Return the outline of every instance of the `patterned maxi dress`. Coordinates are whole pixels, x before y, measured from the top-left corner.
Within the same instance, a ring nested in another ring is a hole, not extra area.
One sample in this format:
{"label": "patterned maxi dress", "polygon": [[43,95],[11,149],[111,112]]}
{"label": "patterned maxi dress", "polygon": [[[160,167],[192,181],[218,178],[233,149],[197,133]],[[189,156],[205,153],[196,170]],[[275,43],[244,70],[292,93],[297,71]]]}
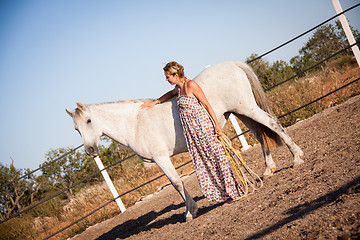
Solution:
{"label": "patterned maxi dress", "polygon": [[177,102],[182,125],[189,153],[193,163],[202,192],[209,201],[219,202],[223,202],[230,198],[234,199],[240,196],[239,188],[234,178],[227,158],[224,150],[221,144],[216,138],[214,125],[208,113],[195,96],[178,95]]}

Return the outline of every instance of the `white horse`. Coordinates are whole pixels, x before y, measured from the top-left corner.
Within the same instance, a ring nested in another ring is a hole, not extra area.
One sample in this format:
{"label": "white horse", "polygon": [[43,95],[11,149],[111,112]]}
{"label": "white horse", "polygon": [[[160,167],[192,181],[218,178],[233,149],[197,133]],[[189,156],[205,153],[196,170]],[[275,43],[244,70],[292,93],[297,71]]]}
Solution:
{"label": "white horse", "polygon": [[[78,108],[74,111],[65,110],[73,118],[75,129],[80,133],[87,154],[93,157],[99,156],[98,145],[101,136],[105,135],[130,148],[144,161],[153,160],[163,171],[184,200],[186,207],[185,216],[187,220],[196,217],[198,206],[187,192],[180,178],[170,160],[170,156],[187,151],[185,140],[176,103],[176,97],[160,104],[149,110],[139,108],[144,100],[127,101],[87,105],[77,103]],[[207,68],[200,73],[194,80],[201,86],[223,127],[230,113],[235,114],[254,134],[262,146],[266,167],[264,176],[271,175],[275,170],[276,166],[269,152],[283,141],[294,156],[293,164],[298,165],[302,163],[303,152],[292,140],[272,113],[264,92],[257,77],[247,64],[240,62],[224,62]]]}

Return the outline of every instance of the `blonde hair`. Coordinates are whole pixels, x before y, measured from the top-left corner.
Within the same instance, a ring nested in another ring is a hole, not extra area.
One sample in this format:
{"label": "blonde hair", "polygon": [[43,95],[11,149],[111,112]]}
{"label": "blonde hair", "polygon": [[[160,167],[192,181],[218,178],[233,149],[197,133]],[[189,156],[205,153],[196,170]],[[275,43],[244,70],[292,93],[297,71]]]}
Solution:
{"label": "blonde hair", "polygon": [[174,75],[179,74],[177,75],[181,78],[184,77],[184,67],[178,63],[174,61],[170,61],[172,62],[167,63],[165,67],[163,69],[164,71],[169,73],[170,74],[174,76]]}

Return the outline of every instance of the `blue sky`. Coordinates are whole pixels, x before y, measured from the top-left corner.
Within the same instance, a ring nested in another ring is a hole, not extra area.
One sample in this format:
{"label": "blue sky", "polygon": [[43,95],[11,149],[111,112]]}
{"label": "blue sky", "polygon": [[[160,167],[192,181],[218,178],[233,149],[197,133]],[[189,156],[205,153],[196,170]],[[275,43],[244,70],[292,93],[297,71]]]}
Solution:
{"label": "blue sky", "polygon": [[[156,98],[171,88],[164,78],[162,68],[168,61],[175,60],[184,65],[187,78],[194,78],[205,66],[225,61],[243,61],[253,53],[261,54],[281,44],[336,14],[330,0],[306,0],[298,1],[278,0],[240,1],[236,0],[172,1],[135,1],[107,0],[103,1],[87,0],[31,0],[0,0],[0,109],[1,115],[0,134],[0,162],[5,165],[9,165],[12,157],[16,168],[37,168],[45,159],[45,155],[49,150],[64,147],[75,147],[81,144],[81,138],[75,130],[71,118],[65,113],[65,108],[74,109],[77,101],[87,104],[131,99]],[[312,34],[310,34],[266,57],[268,61],[283,60],[287,61],[295,55]],[[360,30],[360,8],[358,7],[346,14],[352,26]],[[341,0],[341,6],[346,9],[358,3],[356,0]]]}

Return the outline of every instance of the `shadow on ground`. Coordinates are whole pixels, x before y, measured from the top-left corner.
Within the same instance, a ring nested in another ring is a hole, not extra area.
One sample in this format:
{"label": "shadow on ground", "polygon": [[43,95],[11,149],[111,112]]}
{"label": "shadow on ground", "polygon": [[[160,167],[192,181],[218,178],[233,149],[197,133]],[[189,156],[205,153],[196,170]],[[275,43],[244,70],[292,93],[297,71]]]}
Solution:
{"label": "shadow on ground", "polygon": [[[159,212],[151,211],[144,215],[136,219],[132,219],[125,222],[113,228],[113,229],[97,238],[97,240],[103,240],[126,239],[132,235],[137,234],[143,231],[147,231],[154,228],[161,228],[166,225],[180,223],[185,221],[184,213],[171,215],[169,218],[161,219],[154,221],[162,215],[166,213],[180,208],[185,207],[184,202],[176,205],[169,205]],[[202,215],[223,204],[216,204],[211,206],[203,207],[199,208],[198,216]],[[203,196],[199,197],[195,197],[194,199],[196,202],[201,200],[205,197]]]}
{"label": "shadow on ground", "polygon": [[246,240],[259,239],[272,232],[295,220],[299,219],[308,214],[324,206],[332,203],[338,201],[339,197],[346,194],[356,193],[360,193],[360,177],[357,178],[345,185],[336,190],[318,198],[308,203],[302,204],[290,209],[283,214],[287,214],[286,215],[290,214],[291,215],[281,220],[275,224],[256,233],[246,238]]}

